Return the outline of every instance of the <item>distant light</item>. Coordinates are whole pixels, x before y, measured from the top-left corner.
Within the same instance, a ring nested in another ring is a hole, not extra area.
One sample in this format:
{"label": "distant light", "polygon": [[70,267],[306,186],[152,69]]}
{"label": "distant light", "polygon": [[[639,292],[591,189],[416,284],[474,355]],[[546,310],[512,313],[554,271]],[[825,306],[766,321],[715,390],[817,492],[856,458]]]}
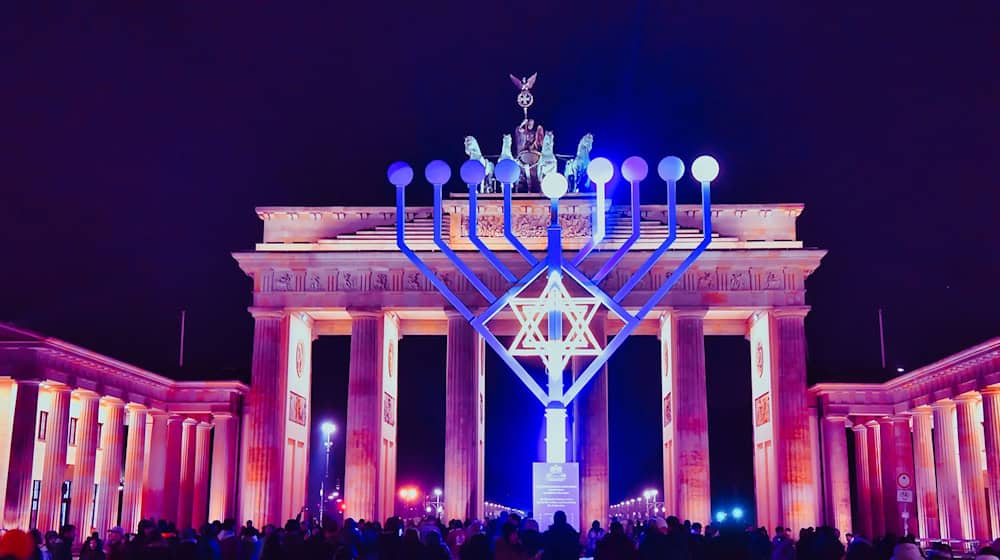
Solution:
{"label": "distant light", "polygon": [[567,179],[561,173],[552,173],[545,176],[541,184],[541,189],[543,194],[550,199],[555,200],[566,194],[568,187]]}
{"label": "distant light", "polygon": [[738,507],[734,507],[731,513],[731,514],[733,518],[738,520],[742,518],[744,513],[742,509]]}
{"label": "distant light", "polygon": [[433,490],[433,494],[436,496],[440,496],[442,495],[442,491],[440,488],[436,488]]}
{"label": "distant light", "polygon": [[599,184],[606,184],[612,178],[614,171],[613,164],[606,158],[600,157],[591,161],[587,169],[587,174],[590,179]]}
{"label": "distant light", "polygon": [[398,187],[405,187],[413,180],[413,168],[408,164],[402,161],[398,161],[393,163],[388,167],[387,176],[390,183]]}
{"label": "distant light", "polygon": [[715,516],[715,520],[720,523],[724,522],[727,519],[728,515],[725,511],[718,511]]}
{"label": "distant light", "polygon": [[904,368],[900,367],[897,367],[896,370],[899,373],[903,373],[905,371]]}
{"label": "distant light", "polygon": [[642,181],[647,177],[648,171],[648,166],[646,162],[643,158],[637,156],[633,156],[628,158],[623,162],[621,170],[624,178],[631,182]]}
{"label": "distant light", "polygon": [[467,160],[460,168],[460,174],[462,181],[469,185],[477,185],[481,183],[485,177],[486,173],[486,170],[483,164],[477,160]]}
{"label": "distant light", "polygon": [[657,171],[662,180],[667,181],[677,181],[683,176],[685,169],[683,161],[679,158],[675,156],[667,156],[660,161],[657,167]]}
{"label": "distant light", "polygon": [[427,513],[431,513],[432,511],[432,507],[430,506],[426,506],[425,510]]}
{"label": "distant light", "polygon": [[332,422],[328,421],[323,423],[321,426],[321,430],[323,434],[327,437],[336,432],[336,424]]}
{"label": "distant light", "polygon": [[503,183],[510,184],[517,182],[521,174],[521,169],[519,164],[513,159],[505,159],[498,162],[494,169],[494,174],[497,179]]}
{"label": "distant light", "polygon": [[692,173],[696,180],[703,183],[713,181],[717,178],[719,171],[719,166],[717,161],[713,157],[706,155],[697,157],[691,167]]}
{"label": "distant light", "polygon": [[433,185],[442,185],[448,182],[451,176],[451,170],[447,163],[441,160],[434,160],[427,164],[425,168],[425,177],[427,181]]}

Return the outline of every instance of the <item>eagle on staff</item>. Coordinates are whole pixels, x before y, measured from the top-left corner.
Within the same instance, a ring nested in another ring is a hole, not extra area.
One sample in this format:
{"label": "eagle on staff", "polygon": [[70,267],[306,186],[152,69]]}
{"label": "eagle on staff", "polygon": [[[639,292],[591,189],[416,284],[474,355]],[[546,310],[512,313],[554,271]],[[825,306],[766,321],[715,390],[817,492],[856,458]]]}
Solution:
{"label": "eagle on staff", "polygon": [[533,96],[530,91],[534,85],[537,78],[537,72],[528,77],[519,79],[511,73],[510,77],[515,87],[519,88],[520,92],[517,97],[517,104],[523,109],[525,119],[527,119],[527,110],[533,103]]}

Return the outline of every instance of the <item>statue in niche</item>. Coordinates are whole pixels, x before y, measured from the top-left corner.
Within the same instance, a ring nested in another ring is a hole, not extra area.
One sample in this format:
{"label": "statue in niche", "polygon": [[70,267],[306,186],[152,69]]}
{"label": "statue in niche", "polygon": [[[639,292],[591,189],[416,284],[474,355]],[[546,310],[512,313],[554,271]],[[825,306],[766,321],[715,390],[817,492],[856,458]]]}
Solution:
{"label": "statue in niche", "polygon": [[593,136],[590,132],[583,136],[579,142],[575,157],[567,162],[565,168],[565,172],[569,185],[570,192],[579,192],[588,188],[589,181],[587,174],[587,168],[590,162],[590,153],[593,147]]}

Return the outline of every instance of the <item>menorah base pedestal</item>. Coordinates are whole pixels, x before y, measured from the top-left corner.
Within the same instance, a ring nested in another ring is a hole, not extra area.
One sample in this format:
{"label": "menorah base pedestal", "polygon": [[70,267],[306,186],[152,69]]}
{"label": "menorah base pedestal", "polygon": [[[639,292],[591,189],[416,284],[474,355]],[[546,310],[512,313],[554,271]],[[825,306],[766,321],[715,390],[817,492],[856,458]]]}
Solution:
{"label": "menorah base pedestal", "polygon": [[554,514],[558,511],[565,512],[568,524],[580,532],[580,518],[579,463],[557,463],[535,462],[533,466],[533,518],[538,522],[540,530],[544,532],[553,522]]}

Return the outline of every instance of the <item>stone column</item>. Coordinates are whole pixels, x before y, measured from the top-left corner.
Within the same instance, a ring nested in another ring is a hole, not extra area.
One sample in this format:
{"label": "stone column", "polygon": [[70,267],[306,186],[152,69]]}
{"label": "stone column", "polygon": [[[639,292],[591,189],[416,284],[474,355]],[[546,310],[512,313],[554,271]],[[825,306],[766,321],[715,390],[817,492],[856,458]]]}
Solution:
{"label": "stone column", "polygon": [[985,447],[990,513],[990,531],[992,535],[1000,535],[1000,386],[993,386],[985,389],[981,393],[983,401]]}
{"label": "stone column", "polygon": [[851,494],[847,447],[846,428],[847,417],[841,416],[825,416],[822,421],[823,453],[823,461],[826,471],[826,476],[824,493],[825,497],[825,506],[824,519],[826,523],[840,529],[845,532],[852,527],[851,512]]}
{"label": "stone column", "polygon": [[[580,470],[580,527],[588,527],[593,520],[600,521],[603,527],[609,520],[610,493],[609,436],[608,371],[606,364],[574,400],[574,443]],[[606,340],[606,314],[601,313],[593,319],[590,327],[597,341],[604,347]],[[592,360],[591,358],[575,357],[570,360],[574,380],[583,372]]]}
{"label": "stone column", "polygon": [[881,435],[877,421],[870,421],[865,424],[867,431],[867,437],[868,449],[867,453],[869,482],[871,490],[871,511],[873,538],[884,536],[886,531],[884,511],[884,504],[882,488],[882,459],[881,454],[882,446]]}
{"label": "stone column", "polygon": [[957,432],[961,474],[964,519],[966,520],[967,530],[971,531],[970,538],[975,538],[983,542],[991,541],[983,475],[985,468],[982,458],[984,446],[983,428],[979,420],[979,395],[975,392],[956,397],[957,409]]}
{"label": "stone column", "polygon": [[854,433],[855,463],[857,494],[858,518],[853,527],[854,531],[861,534],[870,540],[874,538],[873,532],[872,491],[870,482],[868,452],[869,447],[867,428],[862,424],[858,424],[851,427]]}
{"label": "stone column", "polygon": [[[905,473],[911,476],[911,481],[914,475],[913,449],[909,415],[898,415],[892,417],[892,423],[894,450],[894,472],[891,487],[893,501],[896,505],[897,516],[894,527],[898,528],[900,536],[904,535],[904,525],[902,521],[904,511],[908,517],[905,526],[906,532],[913,532],[912,520],[915,516],[915,505],[911,503],[900,503],[896,501],[895,490],[899,487],[896,482],[901,474]],[[910,489],[913,490],[912,482]],[[891,524],[886,527],[893,527]]]}
{"label": "stone column", "polygon": [[[168,416],[165,412],[158,410],[150,410],[148,414],[146,439],[145,444],[146,461],[143,467],[143,478],[141,508],[141,518],[148,519],[163,519],[164,495],[166,479],[168,428]],[[125,529],[131,531],[132,526]]]}
{"label": "stone column", "polygon": [[807,387],[806,378],[806,345],[804,320],[809,308],[779,308],[771,312],[773,319],[770,335],[773,364],[771,371],[775,396],[775,417],[777,470],[782,518],[787,526],[795,530],[816,525],[818,518],[815,487],[817,483],[813,476],[811,440],[809,430]]}
{"label": "stone column", "polygon": [[912,410],[913,428],[913,450],[915,501],[917,511],[918,529],[918,536],[925,538],[940,538],[940,520],[938,514],[938,508],[936,478],[932,433],[932,412],[930,407],[922,406]]}
{"label": "stone column", "polygon": [[481,415],[484,374],[484,348],[482,339],[469,324],[467,320],[456,312],[448,311],[446,373],[446,410],[444,504],[446,520],[455,519],[483,519],[482,483],[484,470],[479,451],[482,442],[480,427],[484,420]]}
{"label": "stone column", "polygon": [[122,462],[122,455],[124,423],[124,403],[120,400],[106,396],[101,402],[105,409],[105,420],[102,430],[102,451],[100,474],[98,482],[97,503],[94,527],[100,535],[105,535],[109,529],[118,524],[119,486],[123,469]]}
{"label": "stone column", "polygon": [[[0,403],[4,403],[4,409],[0,416],[0,508],[6,501],[6,485],[8,469],[10,465],[10,458],[12,411],[16,386],[13,378],[2,378],[0,382]],[[0,512],[0,525],[3,521],[1,510]]]}
{"label": "stone column", "polygon": [[965,539],[970,536],[963,530],[959,473],[958,449],[955,402],[946,398],[933,404],[935,466],[937,475],[938,500],[941,525],[941,537],[947,539]]}
{"label": "stone column", "polygon": [[246,460],[242,473],[240,512],[242,520],[254,520],[259,527],[267,523],[281,524],[283,480],[286,416],[288,344],[287,320],[281,310],[256,310],[252,310],[255,321],[251,384],[247,397],[246,432],[244,456]]}
{"label": "stone column", "polygon": [[235,473],[237,466],[236,458],[237,446],[238,421],[232,414],[226,413],[213,413],[214,437],[212,455],[209,510],[208,516],[212,520],[222,520],[235,517],[235,492]]}
{"label": "stone column", "polygon": [[128,532],[135,532],[140,518],[143,488],[143,476],[145,464],[146,446],[147,409],[142,405],[131,403],[126,406],[128,426],[128,432],[126,445],[125,468],[121,526]]}
{"label": "stone column", "polygon": [[382,375],[381,367],[383,331],[382,326],[383,317],[381,312],[353,311],[350,352],[345,469],[345,500],[348,508],[344,515],[349,517],[369,519],[380,519],[385,518],[378,511],[380,481],[378,459],[380,454],[382,397],[381,387]]}
{"label": "stone column", "polygon": [[183,437],[183,425],[184,417],[177,414],[170,414],[166,421],[166,431],[164,461],[165,470],[162,499],[160,510],[161,518],[173,522],[178,522],[181,484],[180,479],[182,467]]}
{"label": "stone column", "polygon": [[94,495],[94,485],[98,443],[100,395],[92,392],[82,390],[77,392],[80,409],[77,425],[75,462],[71,487],[70,523],[77,527],[77,541],[81,542],[90,535]]}
{"label": "stone column", "polygon": [[674,499],[679,517],[707,523],[711,518],[710,476],[707,405],[704,348],[704,323],[705,309],[687,310],[674,309],[669,312],[667,321],[661,322],[661,343],[668,345],[667,364],[672,387],[673,427],[673,460],[676,483]]}
{"label": "stone column", "polygon": [[209,463],[211,455],[211,437],[212,425],[207,422],[201,422],[196,425],[192,500],[191,519],[192,528],[199,528],[208,521],[208,503]]}
{"label": "stone column", "polygon": [[49,406],[41,487],[36,527],[44,534],[47,530],[59,530],[60,512],[63,485],[66,479],[69,414],[71,391],[69,387],[59,384],[49,384],[46,389],[51,398]]}
{"label": "stone column", "polygon": [[10,462],[6,482],[6,489],[4,509],[4,525],[8,528],[21,528],[25,529],[29,528],[33,463],[40,384],[40,380],[30,380],[18,379],[15,391],[10,450],[10,456],[20,458]]}
{"label": "stone column", "polygon": [[182,424],[180,475],[180,487],[178,499],[176,522],[179,529],[184,529],[192,526],[192,517],[196,447],[196,427],[198,422],[191,418],[186,418]]}

